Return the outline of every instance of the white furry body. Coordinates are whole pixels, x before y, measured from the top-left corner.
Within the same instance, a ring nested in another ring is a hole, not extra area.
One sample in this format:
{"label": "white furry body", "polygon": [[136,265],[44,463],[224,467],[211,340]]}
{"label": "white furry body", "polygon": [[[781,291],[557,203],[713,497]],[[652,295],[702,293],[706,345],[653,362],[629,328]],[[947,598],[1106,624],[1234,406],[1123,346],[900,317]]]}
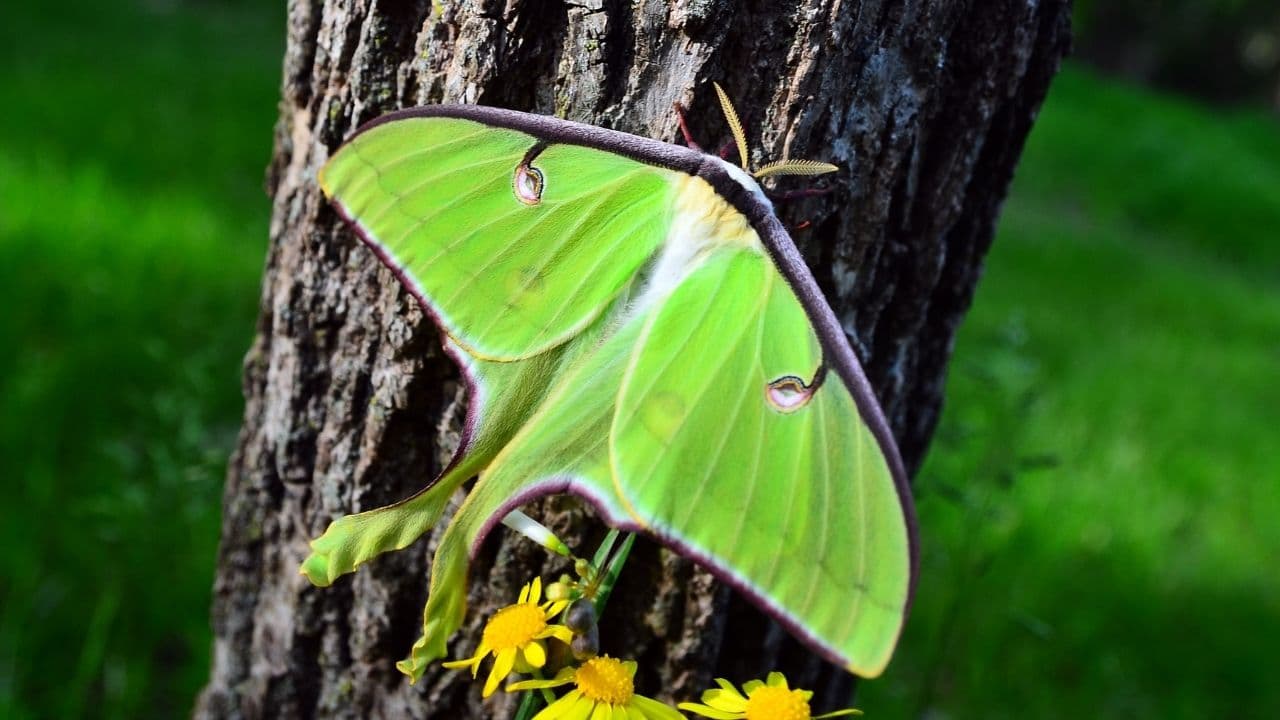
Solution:
{"label": "white furry body", "polygon": [[[683,279],[714,250],[726,246],[738,246],[765,253],[761,240],[744,215],[727,202],[704,179],[680,173],[669,234],[661,247],[637,299],[632,305],[632,312],[641,312],[670,294]],[[733,179],[772,207],[760,186],[746,171],[717,157],[711,156],[723,165]]]}

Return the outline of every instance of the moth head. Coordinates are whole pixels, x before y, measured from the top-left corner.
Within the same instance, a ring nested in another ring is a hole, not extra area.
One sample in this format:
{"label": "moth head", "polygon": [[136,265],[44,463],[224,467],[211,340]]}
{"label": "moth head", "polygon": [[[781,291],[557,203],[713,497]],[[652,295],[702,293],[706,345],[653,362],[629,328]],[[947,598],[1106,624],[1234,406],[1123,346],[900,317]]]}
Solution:
{"label": "moth head", "polygon": [[731,130],[738,150],[741,167],[758,181],[771,176],[795,175],[800,176],[814,176],[834,172],[839,169],[836,165],[818,161],[785,159],[769,162],[753,171],[750,169],[744,128],[728,96],[718,83],[712,82],[713,86],[717,94],[722,111]]}

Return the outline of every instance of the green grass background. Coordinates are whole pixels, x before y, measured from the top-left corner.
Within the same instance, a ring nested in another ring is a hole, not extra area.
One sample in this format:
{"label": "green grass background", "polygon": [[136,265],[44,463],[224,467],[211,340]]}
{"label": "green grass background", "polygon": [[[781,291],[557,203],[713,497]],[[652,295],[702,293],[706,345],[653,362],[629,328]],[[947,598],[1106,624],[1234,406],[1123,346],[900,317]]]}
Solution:
{"label": "green grass background", "polygon": [[208,612],[218,533],[222,476],[240,419],[239,368],[254,326],[269,212],[261,181],[270,152],[283,46],[284,12],[265,3],[8,3],[0,16],[0,341],[0,484],[0,718],[175,717],[186,715],[209,664]]}
{"label": "green grass background", "polygon": [[1258,113],[1210,111],[1190,103],[1107,83],[1071,65],[1057,78],[1029,142],[973,307],[958,337],[941,428],[917,483],[923,551],[918,599],[901,647],[884,680],[867,684],[861,703],[888,716],[969,717],[1260,718],[1280,715],[1280,335],[1280,121]]}
{"label": "green grass background", "polygon": [[[917,486],[924,552],[919,596],[899,654],[883,679],[863,684],[858,703],[873,717],[1280,717],[1280,462],[1276,447],[1280,386],[1280,123],[1259,113],[1225,112],[1107,82],[1071,65],[1057,81],[1027,148],[976,302],[958,340],[942,426]],[[223,471],[240,420],[239,367],[253,328],[269,209],[260,180],[269,155],[283,45],[284,11],[267,3],[16,4],[0,22],[0,338],[0,476],[0,718],[184,716],[209,666],[208,614]]]}

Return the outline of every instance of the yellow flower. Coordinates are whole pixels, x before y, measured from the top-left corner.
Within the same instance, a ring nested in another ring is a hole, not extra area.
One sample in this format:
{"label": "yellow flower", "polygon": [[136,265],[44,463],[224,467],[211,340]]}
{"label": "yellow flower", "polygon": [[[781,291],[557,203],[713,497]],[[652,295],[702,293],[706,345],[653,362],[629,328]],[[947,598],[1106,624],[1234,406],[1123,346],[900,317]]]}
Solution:
{"label": "yellow flower", "polygon": [[683,716],[674,709],[655,700],[635,694],[633,680],[636,669],[635,661],[622,661],[606,656],[596,656],[576,668],[564,668],[551,680],[529,680],[508,685],[507,691],[516,691],[554,687],[574,682],[575,688],[537,714],[533,720],[683,720]]}
{"label": "yellow flower", "polygon": [[812,717],[808,701],[812,695],[811,691],[789,688],[786,679],[780,672],[770,672],[766,682],[755,680],[743,684],[744,695],[725,679],[716,679],[719,688],[707,690],[702,697],[703,704],[693,703],[680,703],[678,708],[716,720],[814,720],[849,715],[862,715],[861,711],[854,709],[843,710]]}
{"label": "yellow flower", "polygon": [[564,610],[568,601],[550,601],[540,604],[542,590],[540,577],[523,587],[517,603],[500,609],[486,623],[480,643],[472,657],[443,663],[446,668],[470,668],[473,678],[477,675],[480,663],[488,654],[493,654],[494,660],[483,690],[483,697],[489,697],[512,671],[527,672],[543,667],[546,661],[546,650],[542,640],[554,637],[566,643],[572,642],[572,631],[562,625],[549,624],[549,620]]}

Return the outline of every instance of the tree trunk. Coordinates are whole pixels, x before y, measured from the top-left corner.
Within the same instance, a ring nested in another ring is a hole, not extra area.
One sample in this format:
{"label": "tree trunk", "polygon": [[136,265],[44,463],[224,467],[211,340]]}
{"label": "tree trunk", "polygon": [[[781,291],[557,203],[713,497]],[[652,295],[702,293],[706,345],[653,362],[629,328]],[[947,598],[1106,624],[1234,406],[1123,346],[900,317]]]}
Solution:
{"label": "tree trunk", "polygon": [[[939,414],[945,370],[956,327],[968,307],[999,209],[1027,132],[1069,40],[1068,0],[913,1],[767,0],[515,0],[407,2],[294,0],[290,5],[281,112],[268,184],[275,206],[256,338],[244,366],[245,423],[228,477],[213,615],[216,636],[211,677],[195,708],[198,717],[509,717],[514,702],[500,693],[483,704],[469,675],[435,667],[414,687],[393,668],[419,634],[433,537],[381,558],[328,589],[313,589],[297,571],[308,541],[339,515],[394,502],[426,484],[451,457],[467,402],[457,370],[440,349],[437,329],[327,206],[315,183],[316,170],[354,127],[396,107],[439,102],[479,103],[546,113],[671,141],[678,136],[672,102],[686,103],[694,133],[712,148],[728,135],[707,81],[719,80],[743,115],[755,162],[790,156],[832,161],[844,167],[832,193],[783,207],[798,243],[862,358],[911,469],[918,466]],[[760,614],[688,563],[642,540],[602,624],[604,649],[640,660],[637,688],[663,698],[694,699],[714,675],[745,679],[778,667],[803,686],[816,688],[815,708],[847,700],[850,677],[815,659]],[[533,573],[564,571],[527,540],[494,539],[473,567],[468,620],[458,637],[477,637],[485,615],[511,600]],[[532,511],[584,553],[601,533],[591,514],[569,498],[550,498]]]}

